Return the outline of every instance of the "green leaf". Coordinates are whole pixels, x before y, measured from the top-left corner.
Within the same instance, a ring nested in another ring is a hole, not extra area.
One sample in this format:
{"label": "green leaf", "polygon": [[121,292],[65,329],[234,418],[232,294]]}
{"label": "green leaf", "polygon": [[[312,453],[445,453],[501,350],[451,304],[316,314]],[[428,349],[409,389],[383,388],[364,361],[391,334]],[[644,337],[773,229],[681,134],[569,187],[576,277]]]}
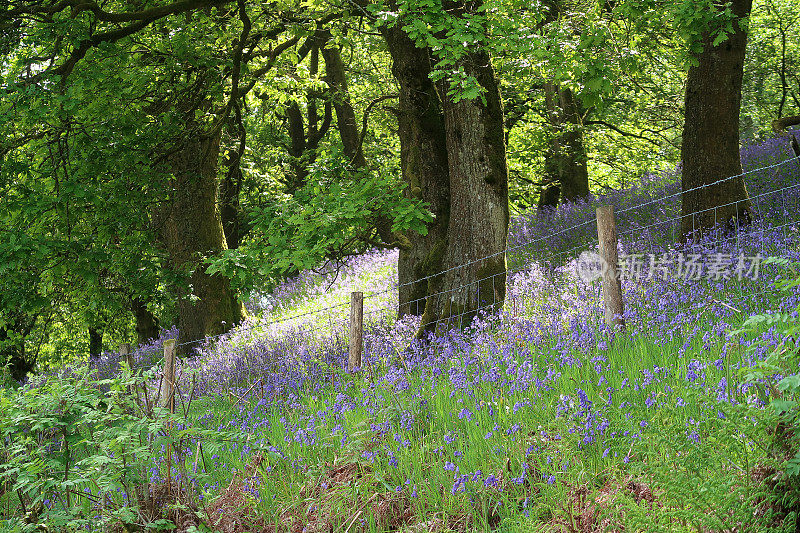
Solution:
{"label": "green leaf", "polygon": [[798,403],[792,400],[783,400],[777,399],[772,401],[770,404],[777,414],[781,415],[791,411],[797,407]]}
{"label": "green leaf", "polygon": [[791,393],[800,394],[800,374],[795,374],[783,378],[778,384],[778,389],[783,392],[787,392]]}

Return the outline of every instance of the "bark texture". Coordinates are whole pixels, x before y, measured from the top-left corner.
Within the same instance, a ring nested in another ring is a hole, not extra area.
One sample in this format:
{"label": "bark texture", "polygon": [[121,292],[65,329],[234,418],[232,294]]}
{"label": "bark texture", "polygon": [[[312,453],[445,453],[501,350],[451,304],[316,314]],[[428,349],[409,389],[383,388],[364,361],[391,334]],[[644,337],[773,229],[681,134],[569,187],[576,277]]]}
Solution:
{"label": "bark texture", "polygon": [[[393,28],[381,28],[393,59],[393,72],[400,86],[400,107],[398,114],[403,175],[409,184],[411,193],[428,202],[436,217],[426,236],[414,236],[408,250],[401,250],[399,269],[401,313],[417,313],[424,293],[425,305],[418,337],[432,330],[441,332],[452,327],[467,326],[480,309],[492,310],[500,307],[505,297],[506,269],[505,250],[509,218],[508,199],[508,175],[502,105],[498,83],[489,54],[478,45],[472,46],[457,66],[476,79],[483,90],[482,97],[471,100],[458,100],[448,95],[449,83],[444,79],[439,87],[430,81],[431,65],[430,50],[417,47],[397,25]],[[448,2],[445,8],[455,16],[469,16],[482,10],[480,2],[459,2]]]}
{"label": "bark texture", "polygon": [[308,174],[307,165],[308,161],[304,157],[307,147],[306,135],[303,116],[298,103],[293,101],[287,106],[286,113],[289,137],[289,143],[288,150],[291,157],[290,163],[291,169],[291,174],[287,180],[287,187],[290,193],[292,193],[302,188],[306,184]]}
{"label": "bark texture", "polygon": [[[545,88],[545,101],[551,129],[551,143],[545,157],[545,181],[554,184],[558,184],[558,191],[562,201],[574,202],[589,195],[589,187],[587,157],[583,140],[583,110],[569,88],[562,88],[553,83],[546,83]],[[543,196],[540,206],[554,206],[553,199],[555,191],[545,189],[548,193]]]}
{"label": "bark texture", "polygon": [[398,264],[399,302],[398,316],[423,314],[427,295],[439,293],[443,276],[433,276],[441,272],[446,248],[450,206],[450,187],[444,118],[436,89],[430,78],[431,66],[428,48],[418,48],[402,29],[397,25],[391,28],[381,28],[393,60],[392,71],[399,85],[398,129],[401,148],[401,166],[403,178],[408,185],[404,193],[427,203],[435,218],[428,226],[427,235],[409,232],[407,246],[400,248]]}
{"label": "bark texture", "polygon": [[134,298],[131,303],[131,309],[134,315],[135,321],[135,327],[137,335],[138,343],[142,345],[158,337],[159,333],[159,326],[157,318],[150,311],[144,301],[138,298]]}
{"label": "bark texture", "polygon": [[[505,253],[509,218],[508,197],[508,174],[503,123],[503,113],[498,82],[488,53],[478,48],[468,53],[462,62],[465,72],[475,77],[484,90],[483,98],[456,101],[448,95],[442,98],[450,181],[450,213],[448,229],[448,241],[444,258],[445,275],[442,284],[443,294],[429,299],[423,318],[423,324],[437,323],[437,329],[467,326],[479,309],[489,310],[501,307],[504,300],[507,268]],[[442,87],[439,94],[447,95]]]}
{"label": "bark texture", "polygon": [[682,146],[682,209],[681,232],[684,239],[698,238],[705,230],[723,222],[731,230],[752,220],[751,205],[743,177],[728,178],[742,173],[739,149],[739,123],[743,70],[747,39],[746,29],[742,27],[751,11],[753,0],[733,0],[731,8],[738,20],[734,24],[735,31],[717,46],[712,46],[712,35],[706,34],[702,38],[703,50],[697,57],[697,65],[691,67],[688,74],[685,99],[685,118]]}
{"label": "bark texture", "polygon": [[[204,258],[227,249],[220,213],[216,203],[218,191],[217,172],[220,141],[219,133],[209,136],[201,134],[197,124],[189,124],[186,129],[187,134],[169,158],[169,163],[172,175],[172,194],[169,211],[163,225],[162,238],[167,249],[173,268],[188,275],[188,286],[178,288],[179,299],[177,303],[179,335],[178,344],[200,340],[207,336],[221,334],[243,319],[244,309],[230,285],[229,280],[219,275],[208,275],[202,262]],[[180,354],[189,354],[197,345],[183,345],[178,348]]]}

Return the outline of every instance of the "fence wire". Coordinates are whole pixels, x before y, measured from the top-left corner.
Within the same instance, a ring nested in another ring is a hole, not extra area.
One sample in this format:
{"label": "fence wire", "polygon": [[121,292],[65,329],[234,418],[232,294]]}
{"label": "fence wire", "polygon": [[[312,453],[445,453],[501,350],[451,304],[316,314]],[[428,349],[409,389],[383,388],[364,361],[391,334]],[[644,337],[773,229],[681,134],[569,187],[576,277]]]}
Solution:
{"label": "fence wire", "polygon": [[[529,270],[536,263],[549,276],[561,271],[583,251],[597,249],[596,219],[593,215],[557,231],[508,246],[504,250],[469,261],[411,281],[394,283],[387,288],[363,294],[365,304],[383,297],[396,295],[400,289],[445,277],[452,272],[478,264],[502,255],[513,260],[505,272],[493,274],[453,286],[446,287],[425,296],[402,302],[403,309],[422,310],[431,299],[437,300],[436,308],[441,309],[442,299],[448,298],[469,302],[469,310],[450,314],[437,329],[463,328],[465,319],[481,313],[496,310],[504,298],[496,298],[498,284],[504,283],[501,294],[509,295],[515,275]],[[734,179],[798,163],[798,159],[790,158],[779,162],[753,169],[686,190],[664,195],[635,205],[615,210],[618,238],[622,246],[643,245],[639,241],[643,235],[647,236],[649,250],[656,250],[655,231],[672,232],[672,238],[663,242],[665,250],[674,248],[676,233],[680,231],[680,221],[689,216],[695,217],[711,211],[715,212],[742,203],[740,200],[686,214],[677,213],[662,220],[640,224],[633,217],[644,214],[652,219],[653,213],[644,213],[644,209],[658,204],[669,206],[669,202],[680,199],[684,194],[710,188]],[[346,329],[346,319],[337,320],[335,328],[333,316],[351,305],[348,301],[274,320],[254,322],[238,328],[234,331],[179,343],[178,347],[211,345],[214,341],[232,336],[239,337],[251,332],[257,335],[269,333],[275,326],[283,326],[298,320],[297,329],[290,328],[280,334],[303,335],[332,333],[331,329]],[[798,191],[798,183],[755,194],[750,196],[755,224],[760,225],[762,246],[765,227],[763,222],[769,214],[761,212],[761,206],[767,198],[780,195],[784,223],[770,226],[770,230],[782,229],[784,237],[788,228],[796,224],[797,220],[789,220],[785,195]],[[708,232],[703,243],[688,242],[688,250],[710,249],[735,244],[736,251],[741,250],[740,231],[737,218],[737,229],[731,234]],[[393,301],[387,305],[364,311],[373,322],[397,318],[400,302]],[[556,251],[541,248],[557,238],[569,238],[576,235],[586,236]],[[481,299],[480,290],[488,282],[492,283],[492,294]],[[420,324],[421,328],[433,327],[440,319],[434,316],[430,322]],[[314,324],[326,317],[328,324]],[[540,252],[533,260],[527,255]],[[714,240],[707,240],[709,235],[715,236]]]}

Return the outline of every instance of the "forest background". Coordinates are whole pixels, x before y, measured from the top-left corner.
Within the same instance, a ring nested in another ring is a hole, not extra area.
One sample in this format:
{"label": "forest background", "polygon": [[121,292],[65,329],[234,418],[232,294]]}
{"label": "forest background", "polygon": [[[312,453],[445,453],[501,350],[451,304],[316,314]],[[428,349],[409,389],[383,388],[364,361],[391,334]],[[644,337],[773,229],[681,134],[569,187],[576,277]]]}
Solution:
{"label": "forest background", "polygon": [[[0,352],[13,377],[89,354],[94,358],[112,343],[153,339],[161,326],[178,324],[182,342],[221,333],[243,319],[243,302],[289,275],[375,247],[400,247],[400,285],[505,249],[509,216],[627,186],[682,161],[685,189],[741,172],[737,148],[795,123],[800,112],[797,5],[787,0],[717,2],[709,0],[492,2],[314,2],[260,3],[218,0],[108,2],[13,0],[0,9],[2,165],[0,169]],[[448,287],[503,272],[504,264],[483,261],[453,277],[436,277],[437,283],[409,283],[400,295],[400,314],[423,314],[425,305],[407,305]],[[685,213],[736,200],[736,218],[746,209],[746,193],[741,183],[685,198]],[[428,308],[429,322],[482,305],[464,300],[454,309]]]}

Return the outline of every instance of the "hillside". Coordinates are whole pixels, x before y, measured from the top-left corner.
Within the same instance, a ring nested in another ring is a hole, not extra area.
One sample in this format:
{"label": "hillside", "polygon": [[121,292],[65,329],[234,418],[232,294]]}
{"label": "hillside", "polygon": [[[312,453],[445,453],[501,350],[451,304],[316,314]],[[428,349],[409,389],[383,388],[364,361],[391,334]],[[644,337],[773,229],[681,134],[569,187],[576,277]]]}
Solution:
{"label": "hillside", "polygon": [[[736,333],[750,315],[786,313],[791,325],[797,318],[800,289],[778,290],[773,284],[788,271],[752,258],[773,256],[799,260],[797,211],[800,164],[786,158],[786,146],[771,142],[747,149],[748,186],[761,215],[732,238],[716,233],[691,248],[670,241],[676,206],[672,175],[656,176],[633,188],[542,214],[522,215],[512,225],[508,295],[502,314],[486,315],[464,330],[420,342],[412,341],[419,319],[395,320],[397,251],[370,252],[318,273],[306,272],[251,302],[252,319],[229,334],[209,341],[181,368],[181,426],[211,429],[209,436],[182,439],[188,472],[174,466],[170,478],[198,488],[207,522],[221,531],[432,531],[490,529],[506,531],[714,530],[779,527],[792,511],[766,499],[764,481],[776,472],[770,425],[775,423],[765,404],[777,393],[771,373],[758,366],[773,350],[787,346],[782,323],[766,323]],[[576,275],[575,259],[581,250],[594,250],[591,216],[595,204],[619,205],[620,252],[668,258],[651,277],[646,260],[638,278],[623,280],[626,331],[611,332],[603,322],[600,281],[586,283]],[[354,289],[365,292],[364,368],[354,376],[346,373],[348,297]],[[702,254],[698,279],[682,279],[676,271],[679,254]],[[154,461],[149,482],[158,488],[166,482],[162,456]],[[162,341],[137,351],[138,364],[152,363]],[[107,371],[116,372],[115,356],[109,353]]]}

